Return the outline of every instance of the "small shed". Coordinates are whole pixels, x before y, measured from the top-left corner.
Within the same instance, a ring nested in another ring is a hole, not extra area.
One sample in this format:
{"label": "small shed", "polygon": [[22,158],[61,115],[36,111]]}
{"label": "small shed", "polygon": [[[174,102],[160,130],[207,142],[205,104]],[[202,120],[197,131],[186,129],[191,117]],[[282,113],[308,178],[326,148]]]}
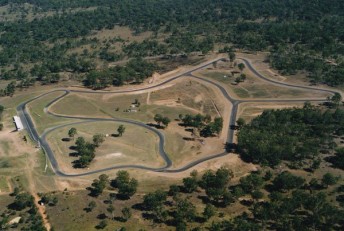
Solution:
{"label": "small shed", "polygon": [[19,131],[24,129],[23,125],[19,116],[14,116],[13,119],[14,123],[16,127],[16,130]]}

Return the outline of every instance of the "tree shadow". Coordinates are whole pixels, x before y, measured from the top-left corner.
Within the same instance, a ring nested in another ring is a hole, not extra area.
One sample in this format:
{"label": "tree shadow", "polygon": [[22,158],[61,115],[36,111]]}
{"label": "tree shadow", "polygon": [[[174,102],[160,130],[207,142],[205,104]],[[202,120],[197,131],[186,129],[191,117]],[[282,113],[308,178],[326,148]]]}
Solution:
{"label": "tree shadow", "polygon": [[112,137],[119,137],[119,134],[111,134]]}
{"label": "tree shadow", "polygon": [[102,214],[98,214],[96,218],[100,220],[104,220],[104,219],[108,218],[106,214],[104,213],[100,213]]}
{"label": "tree shadow", "polygon": [[254,201],[253,203],[253,200],[249,200],[243,199],[245,200],[241,200],[240,203],[241,204],[245,206],[250,207],[252,204],[253,206]]}
{"label": "tree shadow", "polygon": [[72,157],[78,157],[79,155],[79,153],[77,152],[73,152],[69,153],[69,156]]}
{"label": "tree shadow", "polygon": [[211,199],[210,201],[209,197],[200,195],[196,197],[201,200],[203,204],[206,204],[211,203]]}
{"label": "tree shadow", "polygon": [[132,204],[131,208],[139,211],[145,211],[146,210],[143,204],[144,203],[137,203],[133,205]]}
{"label": "tree shadow", "polygon": [[151,220],[155,221],[156,219],[155,215],[151,213],[145,212],[143,212],[142,215],[143,218],[147,220]]}
{"label": "tree shadow", "polygon": [[122,222],[126,222],[127,220],[122,217],[118,216],[117,216],[113,218],[115,221]]}
{"label": "tree shadow", "polygon": [[195,141],[195,138],[189,137],[183,137],[183,140],[188,141]]}
{"label": "tree shadow", "polygon": [[226,152],[236,152],[237,150],[237,144],[233,143],[230,143],[228,142],[226,143],[224,149],[225,147]]}
{"label": "tree shadow", "polygon": [[340,162],[340,157],[334,156],[328,156],[330,157],[325,157],[324,160],[330,163],[332,168],[335,168],[339,169],[344,170],[344,168],[343,168],[344,166],[339,166],[338,163],[342,162],[341,160]]}
{"label": "tree shadow", "polygon": [[73,145],[68,148],[71,150],[76,150],[78,148],[74,145]]}
{"label": "tree shadow", "polygon": [[153,127],[157,129],[163,129],[164,127],[160,125],[152,123],[148,123],[145,125],[151,126],[149,127]]}
{"label": "tree shadow", "polygon": [[87,213],[89,213],[93,210],[91,208],[87,207],[86,206],[83,210]]}

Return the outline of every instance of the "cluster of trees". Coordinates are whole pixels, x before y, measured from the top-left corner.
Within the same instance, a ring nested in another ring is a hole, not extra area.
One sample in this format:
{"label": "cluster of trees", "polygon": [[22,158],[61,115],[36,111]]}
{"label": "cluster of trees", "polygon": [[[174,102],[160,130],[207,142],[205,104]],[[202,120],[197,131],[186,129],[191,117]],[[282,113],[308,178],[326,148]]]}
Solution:
{"label": "cluster of trees", "polygon": [[[76,140],[75,145],[72,150],[76,150],[76,151],[75,155],[79,156],[79,159],[73,162],[74,163],[74,167],[83,168],[87,167],[91,162],[94,159],[95,155],[96,148],[98,148],[105,140],[105,135],[100,133],[98,133],[92,136],[92,142],[86,141],[84,137],[78,137]],[[74,138],[77,133],[77,129],[73,127],[68,130],[68,136],[70,141],[70,139],[74,140]],[[118,129],[117,127],[118,136],[122,136],[124,134],[125,130],[126,129],[124,125],[119,125]]]}
{"label": "cluster of trees", "polygon": [[[94,180],[90,188],[89,188],[91,192],[91,195],[97,197],[103,193],[104,189],[108,188],[110,190],[117,189],[117,195],[112,199],[122,199],[127,200],[135,194],[137,190],[138,185],[138,181],[134,178],[130,177],[130,175],[127,171],[123,170],[119,170],[116,175],[116,179],[110,180],[108,175],[104,174],[100,175],[99,178]],[[91,209],[92,211],[93,207],[93,205]]]}
{"label": "cluster of trees", "polygon": [[[14,191],[11,195],[14,199],[13,203],[9,204],[7,207],[9,210],[4,211],[1,215],[0,222],[0,229],[3,230],[17,229],[31,231],[29,230],[45,231],[46,229],[40,214],[39,214],[32,195],[26,192],[22,192],[18,187],[14,187]],[[9,222],[11,220],[10,217],[17,213],[15,211],[20,211],[21,218],[19,223],[10,225]]]}
{"label": "cluster of trees", "polygon": [[341,109],[323,111],[310,105],[306,102],[303,108],[299,108],[276,110],[266,110],[259,116],[252,120],[250,124],[243,125],[238,133],[238,151],[243,159],[252,162],[273,166],[277,165],[283,160],[289,161],[295,164],[295,166],[303,166],[303,162],[306,160],[316,161],[320,150],[332,150],[335,146],[333,135],[343,135],[344,115],[344,111]]}
{"label": "cluster of trees", "polygon": [[201,136],[206,137],[214,136],[215,134],[217,135],[222,131],[223,125],[223,119],[220,117],[216,117],[212,122],[212,119],[210,115],[200,115],[202,114],[192,115],[188,114],[184,115],[180,114],[182,115],[179,115],[179,119],[182,121],[182,125],[186,127],[191,127],[195,128],[199,131]]}
{"label": "cluster of trees", "polygon": [[101,89],[106,87],[110,85],[120,86],[126,83],[134,82],[136,83],[140,83],[148,77],[150,77],[156,69],[156,65],[142,59],[138,58],[137,59],[133,59],[128,62],[125,66],[118,66],[102,70],[94,70],[89,72],[86,76],[85,82],[85,86],[91,87],[94,89]]}
{"label": "cluster of trees", "polygon": [[130,177],[129,173],[126,171],[122,170],[117,172],[116,177],[111,183],[112,187],[117,188],[118,190],[118,197],[121,198],[125,199],[129,199],[136,193],[138,185],[138,181],[134,178]]}
{"label": "cluster of trees", "polygon": [[80,168],[84,168],[88,166],[94,158],[95,156],[95,152],[96,146],[95,144],[85,140],[83,137],[78,137],[76,140],[75,145],[75,149],[77,152],[77,156],[79,156],[79,159],[76,161],[74,161],[74,167]]}
{"label": "cluster of trees", "polygon": [[39,193],[38,196],[40,196],[41,199],[40,203],[44,203],[44,205],[54,206],[57,205],[58,201],[58,197],[52,193]]}
{"label": "cluster of trees", "polygon": [[334,156],[332,156],[325,159],[330,162],[331,164],[332,162],[333,167],[339,168],[343,170],[344,170],[344,148],[342,147],[338,148],[337,148]]}
{"label": "cluster of trees", "polygon": [[7,85],[5,88],[6,89],[0,89],[0,96],[13,96],[15,92],[16,86],[16,81],[13,81],[8,84]]}
{"label": "cluster of trees", "polygon": [[[213,204],[220,206],[226,206],[232,202],[233,202],[233,198],[231,194],[228,190],[228,184],[233,175],[231,171],[227,168],[223,167],[214,172],[209,170],[199,179],[197,171],[193,171],[189,177],[183,179],[183,186],[171,185],[169,191],[167,192],[161,190],[157,190],[144,196],[141,207],[151,215],[153,220],[157,222],[166,222],[171,220],[167,219],[171,216],[173,225],[177,226],[177,230],[186,230],[187,222],[193,222],[200,219],[205,221],[215,215],[216,209]],[[199,190],[199,188],[203,188],[209,200],[202,214],[203,215],[197,214],[195,205],[190,201],[188,197],[184,197],[181,193],[191,194]],[[167,203],[168,199],[168,195],[172,197],[172,208],[168,208],[165,204],[171,204],[171,202]]]}
{"label": "cluster of trees", "polygon": [[[254,172],[241,178],[238,183],[231,182],[233,174],[228,168],[222,167],[214,172],[209,170],[200,176],[194,170],[189,177],[183,178],[183,185],[171,185],[167,192],[159,189],[144,196],[142,203],[137,206],[143,213],[145,217],[157,223],[164,223],[175,226],[177,230],[201,230],[205,228],[214,231],[221,230],[246,230],[281,229],[286,227],[296,230],[304,230],[307,226],[319,231],[326,227],[335,228],[342,227],[343,217],[343,211],[329,202],[323,190],[327,190],[328,186],[336,184],[339,178],[329,173],[324,174],[321,180],[313,178],[308,182],[303,178],[286,171],[276,174],[268,170],[264,172],[260,171]],[[218,211],[234,203],[240,203],[246,206],[252,213],[244,212],[230,220],[224,219],[217,219],[211,223],[203,224],[217,214],[222,214]],[[203,204],[201,212],[195,198],[201,199]],[[202,225],[197,228],[196,224]]]}

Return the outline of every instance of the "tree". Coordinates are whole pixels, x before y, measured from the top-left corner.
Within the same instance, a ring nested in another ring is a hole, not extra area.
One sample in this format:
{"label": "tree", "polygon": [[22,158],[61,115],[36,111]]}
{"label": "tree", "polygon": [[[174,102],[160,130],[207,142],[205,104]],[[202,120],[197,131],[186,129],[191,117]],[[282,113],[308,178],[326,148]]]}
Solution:
{"label": "tree", "polygon": [[312,161],[312,163],[310,167],[312,171],[314,171],[319,168],[321,163],[321,159],[319,158],[314,158]]}
{"label": "tree", "polygon": [[196,209],[194,205],[189,201],[186,199],[177,199],[176,203],[177,202],[175,210],[174,217],[176,221],[177,224],[182,223],[183,223],[186,221],[192,222],[196,215]]}
{"label": "tree", "polygon": [[98,146],[105,141],[105,135],[101,134],[95,134],[93,137],[93,142],[96,147],[100,147]]}
{"label": "tree", "polygon": [[70,129],[69,128],[68,135],[68,136],[74,140],[75,135],[77,134],[77,129],[73,127]]}
{"label": "tree", "polygon": [[154,116],[154,120],[158,125],[159,127],[160,125],[161,124],[163,120],[163,116],[161,114],[157,114]]}
{"label": "tree", "polygon": [[243,127],[246,123],[246,122],[243,118],[239,118],[236,122],[239,129]]}
{"label": "tree", "polygon": [[163,221],[167,217],[167,213],[165,209],[164,208],[164,204],[167,198],[167,193],[161,190],[157,190],[154,192],[146,194],[143,198],[143,204],[142,202],[143,208],[147,211],[152,211],[152,213],[155,217],[156,220]]}
{"label": "tree", "polygon": [[2,131],[4,126],[3,123],[0,123],[0,131]]}
{"label": "tree", "polygon": [[143,198],[143,207],[148,211],[152,211],[159,207],[163,206],[163,203],[166,201],[167,197],[167,193],[161,190],[157,190],[154,192],[146,194]]}
{"label": "tree", "polygon": [[1,105],[0,106],[0,119],[1,121],[2,117],[5,107]]}
{"label": "tree", "polygon": [[216,211],[214,206],[210,204],[207,204],[205,208],[204,209],[203,213],[203,217],[207,220],[211,218],[211,217],[215,215]]}
{"label": "tree", "polygon": [[104,220],[100,221],[100,222],[97,226],[96,228],[100,229],[104,229],[108,224],[106,220]]}
{"label": "tree", "polygon": [[163,117],[161,123],[162,121],[162,123],[167,129],[168,124],[172,121],[167,117]]}
{"label": "tree", "polygon": [[107,211],[111,214],[112,219],[114,219],[114,215],[115,207],[111,204],[107,207]]}
{"label": "tree", "polygon": [[27,207],[32,207],[34,204],[34,200],[33,196],[28,193],[24,192],[24,193],[17,194],[15,197],[14,204],[13,202],[14,207],[18,210],[22,210],[26,208]]}
{"label": "tree", "polygon": [[118,134],[120,137],[124,134],[125,130],[126,129],[124,125],[120,125],[117,130]]}
{"label": "tree", "polygon": [[94,196],[99,196],[103,191],[105,189],[109,182],[109,178],[108,175],[104,174],[103,174],[99,176],[99,178],[94,180],[92,184],[91,193]]}
{"label": "tree", "polygon": [[301,177],[296,176],[287,171],[285,171],[280,174],[273,180],[273,184],[276,189],[279,190],[290,190],[295,188],[299,188],[304,184],[305,180]]}
{"label": "tree", "polygon": [[78,137],[75,143],[76,144],[76,148],[75,148],[78,153],[79,157],[80,156],[79,160],[75,162],[74,166],[83,168],[89,165],[94,158],[95,156],[95,145],[92,143],[84,141],[86,140],[82,137]]}
{"label": "tree", "polygon": [[87,208],[90,213],[96,206],[96,202],[95,201],[92,201],[88,204],[88,208]]}
{"label": "tree", "polygon": [[330,99],[330,102],[337,107],[338,107],[342,99],[342,98],[341,94],[336,92]]}
{"label": "tree", "polygon": [[264,194],[260,191],[258,190],[256,190],[252,192],[251,195],[254,200],[257,201],[262,198],[263,198]]}
{"label": "tree", "polygon": [[239,63],[238,66],[238,67],[242,73],[243,69],[244,71],[245,65],[244,63],[243,63]]}
{"label": "tree", "polygon": [[214,133],[219,134],[221,133],[223,126],[223,118],[219,117],[217,117],[213,120],[215,121],[211,124],[212,130]]}
{"label": "tree", "polygon": [[170,185],[168,193],[169,196],[173,196],[177,195],[180,191],[180,187],[178,185],[172,184],[174,185]]}
{"label": "tree", "polygon": [[186,177],[188,178],[183,178],[183,187],[185,191],[185,192],[190,193],[194,192],[197,189],[198,185],[197,179],[194,177]]}
{"label": "tree", "polygon": [[228,183],[233,176],[233,173],[229,169],[225,167],[222,167],[216,171],[216,173],[214,173],[214,172],[209,170],[203,174],[202,179],[200,183],[201,187],[206,190],[205,191],[207,195],[210,199],[214,199],[217,202],[222,198],[226,191],[226,187]]}
{"label": "tree", "polygon": [[330,173],[327,173],[323,175],[322,179],[322,183],[324,186],[324,187],[328,188],[328,186],[333,185],[337,183],[337,179],[334,175]]}
{"label": "tree", "polygon": [[257,174],[255,173],[253,173],[245,177],[240,178],[240,185],[242,189],[243,189],[245,193],[249,193],[255,190],[258,190],[263,186],[264,182],[263,178]]}
{"label": "tree", "polygon": [[165,127],[166,128],[171,121],[168,117],[165,117],[160,114],[156,114],[154,117],[154,121],[158,124],[159,128],[161,126],[161,122]]}
{"label": "tree", "polygon": [[119,195],[124,198],[129,198],[135,194],[138,186],[138,182],[136,179],[132,178],[130,178],[130,176],[128,172],[124,170],[122,170],[117,172],[117,176],[114,181],[114,186],[119,189],[118,190]]}
{"label": "tree", "polygon": [[126,207],[125,207],[121,210],[123,219],[126,221],[131,218],[131,212],[130,208]]}
{"label": "tree", "polygon": [[228,54],[230,62],[233,63],[236,57],[235,53],[233,52],[229,52]]}

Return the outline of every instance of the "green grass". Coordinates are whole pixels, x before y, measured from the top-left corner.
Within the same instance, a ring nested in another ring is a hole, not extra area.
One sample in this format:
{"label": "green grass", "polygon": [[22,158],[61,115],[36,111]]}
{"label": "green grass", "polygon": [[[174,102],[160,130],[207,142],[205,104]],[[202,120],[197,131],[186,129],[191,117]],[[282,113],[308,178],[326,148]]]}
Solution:
{"label": "green grass", "polygon": [[266,90],[262,89],[258,89],[254,91],[253,90],[251,94],[253,96],[251,97],[258,98],[271,97],[271,96]]}
{"label": "green grass", "polygon": [[[102,96],[86,96],[82,97],[74,94],[66,97],[52,106],[49,110],[55,113],[70,115],[79,115],[87,117],[104,117],[125,118],[139,121],[147,123],[148,122],[154,122],[153,118],[155,114],[159,113],[172,119],[178,118],[178,114],[194,113],[186,108],[178,107],[171,107],[159,105],[146,105],[146,94],[119,96],[114,96],[107,99],[102,99]],[[141,102],[141,106],[139,108],[135,108],[138,112],[124,112],[125,110],[130,108],[130,106],[135,99],[137,99]]]}
{"label": "green grass", "polygon": [[239,87],[233,89],[233,90],[236,95],[242,98],[246,98],[250,97],[250,96],[249,92],[242,88],[237,88]]}
{"label": "green grass", "polygon": [[[226,72],[220,72],[205,70],[198,72],[205,77],[210,78],[224,84],[223,86],[233,90],[236,95],[241,98],[276,98],[280,97],[289,98],[312,97],[323,97],[325,98],[328,94],[315,91],[305,90],[292,89],[278,86],[272,84],[268,82],[263,81],[249,73],[247,73],[244,71],[247,77],[247,79],[243,82],[239,83],[239,85],[232,85],[233,80],[234,82],[235,77],[229,77],[225,78],[222,76],[226,75]],[[241,87],[247,90],[245,93],[243,89],[238,89]]]}
{"label": "green grass", "polygon": [[10,188],[9,189],[8,183],[6,177],[2,176],[0,176],[0,192],[9,192]]}
{"label": "green grass", "polygon": [[4,153],[7,157],[10,153],[10,143],[9,145],[8,141],[0,141],[0,147],[2,148],[0,148]]}
{"label": "green grass", "polygon": [[30,115],[32,118],[35,124],[36,128],[39,133],[42,133],[45,129],[53,126],[56,125],[64,123],[69,120],[66,119],[55,117],[44,113],[44,109],[46,105],[54,99],[62,94],[61,92],[54,92],[36,100],[32,102],[31,102],[27,105],[29,110]]}
{"label": "green grass", "polygon": [[[205,76],[206,77],[208,77],[216,80],[222,83],[229,84],[234,81],[234,78],[232,77],[228,77],[229,74],[230,75],[232,74],[228,72],[206,72],[201,74]],[[227,76],[227,77],[226,78],[223,76]]]}
{"label": "green grass", "polygon": [[8,159],[10,158],[0,158],[0,169],[2,169],[2,170],[7,168],[11,168],[12,166],[12,164],[10,160]]}

